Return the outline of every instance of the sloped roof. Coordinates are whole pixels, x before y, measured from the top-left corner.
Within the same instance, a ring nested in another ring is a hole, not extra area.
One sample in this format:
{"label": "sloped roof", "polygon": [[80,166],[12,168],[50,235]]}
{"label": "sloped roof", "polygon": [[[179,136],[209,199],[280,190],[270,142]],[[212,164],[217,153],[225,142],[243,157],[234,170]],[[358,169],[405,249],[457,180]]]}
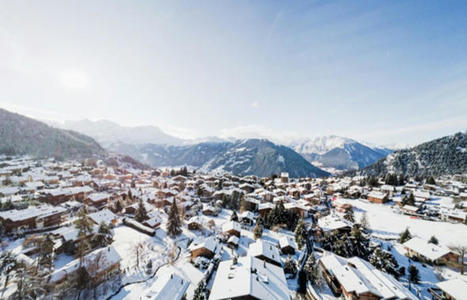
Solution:
{"label": "sloped roof", "polygon": [[282,268],[250,256],[239,257],[237,264],[234,265],[232,260],[224,261],[219,264],[209,298],[210,300],[225,299],[250,295],[258,299],[266,299],[277,300],[290,299],[290,296],[285,276]]}
{"label": "sloped roof", "polygon": [[442,246],[433,244],[423,239],[415,237],[402,244],[411,250],[416,252],[431,260],[436,260],[451,252],[447,247]]}

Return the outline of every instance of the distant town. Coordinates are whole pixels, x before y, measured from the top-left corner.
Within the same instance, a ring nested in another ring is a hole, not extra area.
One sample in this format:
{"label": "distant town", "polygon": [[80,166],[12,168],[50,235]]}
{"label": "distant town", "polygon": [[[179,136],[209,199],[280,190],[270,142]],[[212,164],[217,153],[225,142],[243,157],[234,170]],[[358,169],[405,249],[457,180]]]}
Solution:
{"label": "distant town", "polygon": [[117,156],[111,159],[81,159],[69,160],[39,159],[28,156],[1,155],[0,160],[0,220],[1,224],[0,299],[321,299],[465,299],[467,284],[464,272],[467,241],[467,174],[411,177],[390,173],[380,177],[359,175],[319,178],[293,178],[284,172],[265,177],[207,173],[191,168],[148,168],[134,164]]}

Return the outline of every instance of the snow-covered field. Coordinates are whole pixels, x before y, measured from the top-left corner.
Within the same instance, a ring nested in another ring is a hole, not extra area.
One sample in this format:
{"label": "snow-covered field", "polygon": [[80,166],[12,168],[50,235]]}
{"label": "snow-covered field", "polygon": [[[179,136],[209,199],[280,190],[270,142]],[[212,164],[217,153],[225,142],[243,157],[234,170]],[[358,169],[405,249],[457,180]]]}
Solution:
{"label": "snow-covered field", "polygon": [[354,206],[354,210],[356,221],[360,220],[362,214],[366,212],[373,233],[378,236],[392,238],[396,238],[407,226],[412,234],[428,240],[431,236],[435,235],[441,243],[446,246],[461,245],[467,246],[467,226],[463,224],[443,222],[436,222],[413,218],[409,216],[393,212],[391,205],[387,204],[374,204],[363,200],[341,199],[339,201],[350,203]]}

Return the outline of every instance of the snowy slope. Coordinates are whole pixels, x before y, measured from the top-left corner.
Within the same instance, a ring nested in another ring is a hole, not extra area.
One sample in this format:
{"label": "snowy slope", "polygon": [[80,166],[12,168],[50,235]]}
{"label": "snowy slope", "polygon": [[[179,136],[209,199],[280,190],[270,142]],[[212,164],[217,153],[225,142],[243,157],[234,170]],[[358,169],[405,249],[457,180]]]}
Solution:
{"label": "snowy slope", "polygon": [[349,138],[341,137],[332,135],[308,139],[291,145],[292,148],[312,163],[326,170],[335,171],[339,171],[356,170],[367,166],[391,153],[391,150],[381,147],[376,146],[372,147],[366,145]]}

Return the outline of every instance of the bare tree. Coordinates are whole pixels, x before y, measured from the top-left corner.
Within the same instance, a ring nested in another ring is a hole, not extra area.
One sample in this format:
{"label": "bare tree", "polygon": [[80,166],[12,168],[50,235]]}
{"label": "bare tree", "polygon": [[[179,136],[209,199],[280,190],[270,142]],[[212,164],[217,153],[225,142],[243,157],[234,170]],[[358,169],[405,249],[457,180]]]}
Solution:
{"label": "bare tree", "polygon": [[143,256],[146,251],[147,247],[146,243],[142,242],[137,242],[139,243],[134,244],[133,248],[133,252],[135,256],[136,260],[136,265],[138,269]]}
{"label": "bare tree", "polygon": [[450,246],[450,249],[459,255],[460,272],[462,276],[464,273],[464,258],[467,251],[467,246],[460,245],[456,245],[454,246]]}

